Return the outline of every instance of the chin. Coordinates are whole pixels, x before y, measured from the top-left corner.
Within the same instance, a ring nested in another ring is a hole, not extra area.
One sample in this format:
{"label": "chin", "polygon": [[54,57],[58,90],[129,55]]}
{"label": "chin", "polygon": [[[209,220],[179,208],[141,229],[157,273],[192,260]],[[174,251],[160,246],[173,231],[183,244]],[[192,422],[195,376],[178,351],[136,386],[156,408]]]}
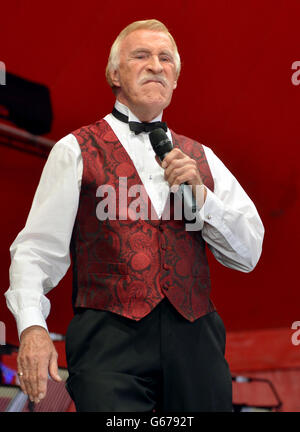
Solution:
{"label": "chin", "polygon": [[150,94],[152,95],[146,95],[144,99],[145,104],[161,106],[162,108],[160,109],[164,109],[164,107],[168,105],[170,101],[170,99],[160,95],[156,95]]}

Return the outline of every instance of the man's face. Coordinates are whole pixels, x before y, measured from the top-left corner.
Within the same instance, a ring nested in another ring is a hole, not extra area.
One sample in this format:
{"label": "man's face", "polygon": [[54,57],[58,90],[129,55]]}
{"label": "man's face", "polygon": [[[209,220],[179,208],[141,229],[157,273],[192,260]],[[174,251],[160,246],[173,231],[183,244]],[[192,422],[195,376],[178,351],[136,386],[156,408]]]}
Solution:
{"label": "man's face", "polygon": [[[144,30],[137,30],[127,35],[121,44],[120,51],[120,60],[119,69],[113,72],[112,79],[115,86],[119,87],[118,100],[130,108],[141,120],[148,121],[158,115],[170,103],[173,91],[176,87],[176,69],[174,59],[174,48],[170,39],[166,33],[156,31]],[[148,117],[150,112],[152,118]]]}

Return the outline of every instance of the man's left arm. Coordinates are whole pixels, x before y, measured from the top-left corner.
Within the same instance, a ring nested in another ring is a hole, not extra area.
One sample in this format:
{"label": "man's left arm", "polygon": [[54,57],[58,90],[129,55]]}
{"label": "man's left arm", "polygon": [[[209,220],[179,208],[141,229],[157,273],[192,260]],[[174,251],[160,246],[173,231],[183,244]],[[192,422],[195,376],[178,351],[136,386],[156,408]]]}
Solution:
{"label": "man's left arm", "polygon": [[[249,272],[254,269],[261,255],[264,232],[264,228],[254,204],[243,189],[237,180],[208,146],[203,146],[214,182],[214,192],[206,187],[202,188],[200,218],[203,222],[202,235],[216,259],[225,266],[244,272]],[[197,197],[197,186],[203,184],[196,162],[183,153],[178,149],[173,149],[164,159],[162,166],[165,170],[165,178],[171,187],[185,182],[192,185],[195,197]]]}
{"label": "man's left arm", "polygon": [[200,211],[200,215],[204,222],[202,232],[202,236],[217,260],[225,266],[244,272],[249,272],[253,270],[258,262],[262,251],[262,246],[264,235],[264,228],[262,222],[254,204],[237,180],[210,148],[204,147],[207,160],[209,164],[214,181],[214,190],[213,192],[206,188],[207,193],[204,204]]}

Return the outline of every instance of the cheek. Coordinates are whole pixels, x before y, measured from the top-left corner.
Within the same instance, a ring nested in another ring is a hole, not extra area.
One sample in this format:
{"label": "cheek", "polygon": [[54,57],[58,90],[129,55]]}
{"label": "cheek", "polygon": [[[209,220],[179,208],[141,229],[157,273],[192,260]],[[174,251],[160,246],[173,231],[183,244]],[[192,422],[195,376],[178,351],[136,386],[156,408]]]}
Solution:
{"label": "cheek", "polygon": [[137,88],[136,81],[133,77],[128,74],[127,76],[123,77],[123,79],[121,82],[121,87],[125,93],[129,95],[133,95],[137,92]]}
{"label": "cheek", "polygon": [[140,86],[139,82],[141,78],[141,74],[137,73],[128,73],[127,77],[126,75],[125,78],[125,84],[129,92],[136,92],[141,90],[142,86]]}

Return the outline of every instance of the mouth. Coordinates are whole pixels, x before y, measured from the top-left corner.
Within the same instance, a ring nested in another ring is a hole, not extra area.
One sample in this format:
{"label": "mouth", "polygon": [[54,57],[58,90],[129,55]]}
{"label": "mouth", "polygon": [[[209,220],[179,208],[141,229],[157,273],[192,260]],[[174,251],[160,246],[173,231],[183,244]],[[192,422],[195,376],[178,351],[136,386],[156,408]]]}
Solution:
{"label": "mouth", "polygon": [[163,86],[164,86],[164,83],[162,81],[156,80],[148,80],[143,83],[143,84],[147,84],[152,83],[159,84]]}

